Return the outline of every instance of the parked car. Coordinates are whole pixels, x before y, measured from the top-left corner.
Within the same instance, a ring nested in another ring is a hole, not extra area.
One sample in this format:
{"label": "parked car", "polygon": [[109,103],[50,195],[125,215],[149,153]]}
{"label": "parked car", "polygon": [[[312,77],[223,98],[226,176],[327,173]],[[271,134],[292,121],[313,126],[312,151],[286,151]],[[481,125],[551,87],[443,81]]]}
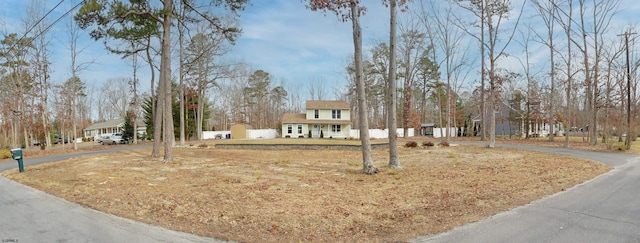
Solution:
{"label": "parked car", "polygon": [[125,144],[127,143],[127,140],[125,139],[120,135],[109,135],[102,137],[102,139],[100,141],[101,144],[106,145]]}
{"label": "parked car", "polygon": [[70,143],[69,142],[68,138],[57,138],[55,142],[53,143],[56,144],[60,144],[64,142],[64,144]]}
{"label": "parked car", "polygon": [[103,144],[103,140],[108,139],[110,139],[111,136],[118,136],[122,137],[124,135],[121,133],[111,133],[109,134],[103,134],[99,136],[95,137],[94,136],[94,141],[95,141],[100,144]]}
{"label": "parked car", "polygon": [[102,135],[100,136],[96,137],[98,138],[94,138],[95,141],[100,144],[103,144],[103,140],[109,138],[109,135]]}

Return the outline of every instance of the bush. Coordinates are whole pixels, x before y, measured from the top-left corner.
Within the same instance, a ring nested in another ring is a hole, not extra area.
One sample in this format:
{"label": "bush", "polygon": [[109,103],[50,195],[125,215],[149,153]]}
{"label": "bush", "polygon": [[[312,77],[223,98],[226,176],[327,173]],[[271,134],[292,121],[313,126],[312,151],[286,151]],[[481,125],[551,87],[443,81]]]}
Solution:
{"label": "bush", "polygon": [[447,147],[451,145],[447,142],[445,141],[442,142],[438,145],[440,146]]}
{"label": "bush", "polygon": [[426,141],[422,143],[422,146],[431,147],[435,146],[434,145],[434,143],[430,141]]}
{"label": "bush", "polygon": [[12,158],[11,157],[11,153],[9,149],[0,149],[0,159]]}
{"label": "bush", "polygon": [[405,147],[412,148],[418,147],[416,146],[418,145],[417,142],[413,141],[408,141],[405,143]]}
{"label": "bush", "polygon": [[200,148],[208,148],[208,145],[204,143],[197,146]]}

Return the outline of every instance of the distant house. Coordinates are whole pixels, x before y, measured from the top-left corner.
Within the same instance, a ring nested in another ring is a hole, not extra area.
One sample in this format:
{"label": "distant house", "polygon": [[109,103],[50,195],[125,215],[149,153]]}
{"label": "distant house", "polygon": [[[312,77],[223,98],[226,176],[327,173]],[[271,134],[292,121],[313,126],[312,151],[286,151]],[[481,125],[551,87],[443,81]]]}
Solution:
{"label": "distant house", "polygon": [[315,100],[310,100],[306,102],[306,113],[300,114],[284,114],[282,120],[282,137],[289,138],[303,138],[305,137],[318,138],[322,137],[327,138],[345,138],[349,137],[351,126],[350,108],[347,102],[343,101]]}
{"label": "distant house", "polygon": [[[125,121],[122,117],[121,119],[116,119],[103,122],[95,123],[92,124],[86,128],[84,130],[83,136],[86,138],[94,138],[106,134],[116,133],[123,132],[124,128]],[[142,119],[137,119],[137,131],[139,135],[143,135],[146,131],[146,125]]]}

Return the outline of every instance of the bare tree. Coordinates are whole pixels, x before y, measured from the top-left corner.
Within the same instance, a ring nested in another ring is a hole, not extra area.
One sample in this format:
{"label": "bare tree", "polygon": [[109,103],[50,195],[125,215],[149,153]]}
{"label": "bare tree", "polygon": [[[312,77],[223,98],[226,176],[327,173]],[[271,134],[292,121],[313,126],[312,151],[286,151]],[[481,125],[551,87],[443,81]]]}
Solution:
{"label": "bare tree", "polygon": [[[540,96],[538,89],[537,90],[538,85],[535,79],[535,74],[533,73],[531,60],[530,55],[530,47],[532,28],[529,24],[526,31],[519,30],[522,39],[515,41],[523,48],[524,58],[518,58],[518,60],[522,66],[526,82],[526,92],[524,96],[526,108],[524,129],[526,138],[530,137],[532,114],[531,110],[532,106],[539,107],[541,103]],[[538,118],[539,120],[541,114],[536,114],[536,122]],[[537,130],[535,135],[539,135]],[[542,110],[538,108],[537,111]],[[550,119],[554,119],[551,116]]]}
{"label": "bare tree", "polygon": [[[555,21],[559,23],[563,29],[567,40],[567,54],[565,58],[566,64],[566,69],[565,73],[566,77],[566,101],[567,105],[566,114],[566,121],[567,127],[570,131],[572,127],[572,111],[570,107],[572,100],[572,93],[573,77],[574,73],[572,67],[572,53],[571,49],[572,43],[572,25],[574,21],[573,18],[573,0],[568,0],[566,1],[568,12],[564,11],[559,5],[554,2],[551,2],[554,6],[558,14],[555,16]],[[565,138],[564,145],[565,149],[569,147],[569,141],[570,133],[567,132]],[[566,16],[566,19],[562,18]]]}
{"label": "bare tree", "polygon": [[[557,10],[555,10],[556,4],[555,5],[556,0],[550,0],[546,1],[538,0],[532,0],[533,5],[536,10],[538,15],[544,24],[547,31],[545,36],[539,33],[535,33],[539,40],[539,42],[543,44],[549,48],[549,56],[550,64],[549,62],[550,73],[549,71],[550,82],[549,119],[550,126],[549,137],[549,141],[553,142],[555,135],[555,126],[557,121],[556,112],[555,94],[556,92],[556,62],[555,64],[556,47],[554,42],[555,36],[554,32],[555,30],[555,19]],[[566,137],[566,130],[565,135]]]}
{"label": "bare tree", "polygon": [[[501,47],[497,46],[499,42],[504,27],[502,21],[508,19],[511,11],[511,0],[482,0],[480,1],[470,1],[469,5],[460,5],[464,8],[477,14],[478,11],[483,12],[479,14],[482,20],[486,20],[486,24],[488,39],[486,43],[482,43],[488,50],[489,70],[488,68],[489,84],[490,124],[490,140],[488,147],[492,148],[495,147],[495,119],[497,95],[500,88],[500,80],[497,71],[497,60],[505,55],[505,50],[513,38],[524,9],[526,1],[523,4],[519,12],[516,20],[507,38],[500,43],[504,43]],[[480,29],[484,30],[484,27]]]}
{"label": "bare tree", "polygon": [[354,51],[355,73],[356,78],[358,113],[359,126],[363,160],[363,173],[368,174],[375,174],[378,170],[374,164],[372,158],[371,149],[371,145],[369,137],[369,128],[367,116],[368,108],[366,100],[366,96],[362,62],[362,37],[361,28],[359,20],[361,15],[364,14],[365,8],[359,4],[359,0],[351,0],[347,1],[339,0],[309,0],[307,7],[314,11],[328,11],[336,13],[339,18],[343,21],[351,20],[353,31]]}
{"label": "bare tree", "polygon": [[100,89],[100,93],[97,100],[102,101],[98,104],[102,107],[98,107],[101,113],[104,120],[109,120],[114,119],[123,118],[129,109],[129,105],[127,91],[127,87],[130,80],[129,78],[122,77],[118,78],[111,78],[107,80],[103,84]]}
{"label": "bare tree", "polygon": [[[45,149],[49,150],[52,143],[50,138],[51,126],[49,123],[49,115],[48,98],[50,87],[50,76],[52,71],[50,67],[51,62],[49,60],[51,54],[49,47],[51,42],[51,38],[46,32],[46,27],[49,23],[45,20],[35,23],[32,22],[43,17],[45,13],[44,5],[42,0],[32,0],[29,5],[27,12],[27,26],[33,26],[34,31],[39,34],[33,41],[34,48],[31,62],[32,70],[32,74],[36,85],[34,91],[39,99],[39,103],[35,108],[40,114],[40,124],[37,125],[38,129],[35,135],[35,139],[42,143]],[[27,142],[27,147],[31,144]]]}
{"label": "bare tree", "polygon": [[404,137],[408,138],[408,128],[412,126],[411,121],[412,115],[414,115],[413,102],[413,97],[415,82],[415,78],[419,70],[420,70],[421,60],[427,58],[427,54],[432,48],[426,45],[426,34],[418,30],[418,29],[415,23],[410,23],[400,26],[402,33],[400,37],[401,43],[400,48],[403,54],[403,65],[404,69],[403,76],[404,80],[403,84],[402,121],[402,125],[404,129]]}
{"label": "bare tree", "polygon": [[[452,123],[457,124],[455,120],[456,116],[451,115],[457,113],[453,104],[454,100],[453,93],[458,93],[469,70],[464,70],[468,65],[467,57],[468,47],[464,46],[463,42],[464,34],[459,28],[455,28],[455,19],[453,10],[450,5],[443,8],[435,1],[427,1],[428,5],[422,5],[421,8],[420,18],[430,38],[431,45],[434,49],[432,53],[434,61],[438,63],[437,67],[444,67],[444,71],[447,85],[446,118],[447,122],[446,127],[451,127]],[[447,142],[450,136],[448,129],[445,138]],[[439,59],[437,53],[441,55]]]}
{"label": "bare tree", "polygon": [[[75,23],[73,18],[69,17],[66,21],[67,32],[67,47],[70,53],[70,72],[71,76],[65,85],[71,85],[67,87],[75,92],[70,94],[71,98],[72,126],[73,139],[77,139],[77,113],[79,104],[78,101],[78,97],[84,96],[84,90],[85,84],[78,76],[78,72],[86,70],[95,62],[94,60],[84,61],[80,61],[79,57],[88,46],[78,46],[80,37],[84,34],[84,31]],[[77,150],[77,144],[74,140],[73,145],[75,150]]]}
{"label": "bare tree", "polygon": [[[199,28],[199,33],[192,37],[189,45],[186,49],[184,63],[186,78],[189,88],[193,90],[196,94],[196,103],[197,108],[196,117],[196,137],[201,140],[202,136],[205,110],[205,104],[207,101],[207,91],[212,88],[218,85],[217,81],[228,76],[228,65],[223,65],[220,61],[215,59],[225,55],[229,50],[225,44],[225,40],[224,36],[214,33],[207,33],[208,26],[203,26]],[[181,100],[185,99],[183,94]]]}
{"label": "bare tree", "polygon": [[324,77],[314,77],[309,84],[309,91],[310,99],[313,100],[325,100],[327,97],[325,86],[326,81]]}

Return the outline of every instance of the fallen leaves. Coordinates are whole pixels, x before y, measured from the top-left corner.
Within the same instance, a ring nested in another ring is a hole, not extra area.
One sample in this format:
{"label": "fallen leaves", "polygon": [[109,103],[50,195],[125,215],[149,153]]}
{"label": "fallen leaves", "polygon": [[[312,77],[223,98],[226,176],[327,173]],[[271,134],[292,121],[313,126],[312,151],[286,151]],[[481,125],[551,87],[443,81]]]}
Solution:
{"label": "fallen leaves", "polygon": [[361,153],[357,151],[244,150],[175,148],[175,156],[180,163],[167,164],[158,162],[148,157],[149,151],[144,150],[119,152],[117,157],[110,153],[29,167],[26,173],[4,172],[7,177],[74,202],[106,212],[140,221],[174,229],[222,239],[246,242],[279,242],[306,241],[319,242],[404,241],[416,236],[441,232],[532,201],[590,179],[611,169],[604,165],[568,157],[499,148],[489,149],[471,146],[453,146],[434,149],[422,148],[399,148],[400,161],[405,167],[401,170],[387,169],[388,150],[374,150],[373,158],[381,172],[374,175],[361,175]]}

